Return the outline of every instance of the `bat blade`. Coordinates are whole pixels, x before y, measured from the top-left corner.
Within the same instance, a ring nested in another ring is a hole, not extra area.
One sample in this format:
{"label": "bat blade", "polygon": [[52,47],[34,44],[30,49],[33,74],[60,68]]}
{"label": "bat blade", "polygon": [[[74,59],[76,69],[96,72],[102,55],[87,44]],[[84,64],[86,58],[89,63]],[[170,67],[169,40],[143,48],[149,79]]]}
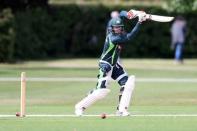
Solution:
{"label": "bat blade", "polygon": [[174,18],[175,17],[164,16],[154,15],[150,15],[149,13],[148,18],[148,19],[159,22],[171,22]]}

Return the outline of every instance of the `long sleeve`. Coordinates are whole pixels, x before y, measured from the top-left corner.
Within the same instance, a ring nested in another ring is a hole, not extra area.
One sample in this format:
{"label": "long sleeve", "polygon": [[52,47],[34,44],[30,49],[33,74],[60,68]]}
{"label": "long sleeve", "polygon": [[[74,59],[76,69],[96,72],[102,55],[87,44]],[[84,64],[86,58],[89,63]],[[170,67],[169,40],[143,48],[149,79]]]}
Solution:
{"label": "long sleeve", "polygon": [[135,26],[130,33],[127,34],[128,41],[129,40],[131,40],[137,33],[141,24],[139,21]]}
{"label": "long sleeve", "polygon": [[140,25],[139,21],[132,30],[128,33],[121,35],[116,35],[112,37],[111,38],[112,43],[117,44],[121,44],[126,42],[132,39],[138,31],[140,26]]}
{"label": "long sleeve", "polygon": [[121,11],[119,16],[122,18],[128,18],[127,11],[123,11],[125,10]]}

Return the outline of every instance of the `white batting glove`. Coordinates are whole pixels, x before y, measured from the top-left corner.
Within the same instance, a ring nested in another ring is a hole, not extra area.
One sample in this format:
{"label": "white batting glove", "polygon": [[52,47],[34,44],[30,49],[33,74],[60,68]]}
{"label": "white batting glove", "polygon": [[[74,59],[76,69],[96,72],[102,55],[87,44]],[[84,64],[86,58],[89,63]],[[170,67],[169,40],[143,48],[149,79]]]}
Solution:
{"label": "white batting glove", "polygon": [[138,11],[131,9],[131,10],[127,12],[127,17],[128,19],[132,19],[136,17],[137,17]]}
{"label": "white batting glove", "polygon": [[138,21],[141,22],[146,21],[147,17],[146,19],[146,13],[142,11],[138,14]]}

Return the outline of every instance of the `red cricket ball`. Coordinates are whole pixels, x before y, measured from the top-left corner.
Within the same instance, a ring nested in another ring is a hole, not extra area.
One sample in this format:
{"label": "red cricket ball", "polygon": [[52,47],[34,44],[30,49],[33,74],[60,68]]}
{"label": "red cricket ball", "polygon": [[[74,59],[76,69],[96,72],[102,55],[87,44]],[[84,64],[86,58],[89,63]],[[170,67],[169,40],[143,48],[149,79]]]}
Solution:
{"label": "red cricket ball", "polygon": [[16,116],[19,117],[20,117],[20,112],[16,112]]}
{"label": "red cricket ball", "polygon": [[102,113],[101,116],[102,119],[105,119],[107,117],[105,113]]}

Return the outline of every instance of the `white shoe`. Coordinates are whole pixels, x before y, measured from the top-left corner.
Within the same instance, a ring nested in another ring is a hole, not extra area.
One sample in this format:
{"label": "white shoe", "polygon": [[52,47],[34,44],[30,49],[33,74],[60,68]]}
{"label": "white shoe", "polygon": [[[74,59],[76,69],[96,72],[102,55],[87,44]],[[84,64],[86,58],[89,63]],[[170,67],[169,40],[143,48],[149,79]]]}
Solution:
{"label": "white shoe", "polygon": [[130,116],[130,113],[128,111],[124,111],[123,113],[122,111],[122,116]]}
{"label": "white shoe", "polygon": [[116,116],[129,116],[131,114],[127,111],[121,112],[117,110],[116,112]]}
{"label": "white shoe", "polygon": [[121,112],[117,110],[115,114],[117,115],[115,116],[121,116]]}
{"label": "white shoe", "polygon": [[82,116],[84,111],[82,110],[84,109],[76,108],[75,111],[76,116]]}

